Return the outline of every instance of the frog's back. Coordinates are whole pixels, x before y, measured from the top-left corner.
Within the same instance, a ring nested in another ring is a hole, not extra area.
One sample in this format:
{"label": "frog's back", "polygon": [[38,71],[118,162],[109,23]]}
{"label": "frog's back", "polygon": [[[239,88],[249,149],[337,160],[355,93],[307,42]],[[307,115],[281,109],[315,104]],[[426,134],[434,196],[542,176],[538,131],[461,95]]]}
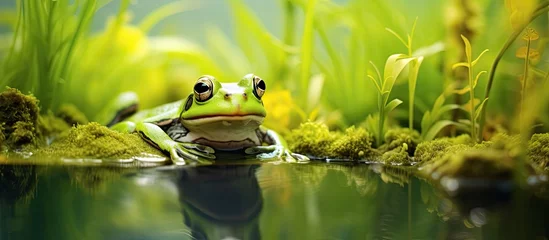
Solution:
{"label": "frog's back", "polygon": [[127,121],[138,122],[153,117],[157,116],[162,115],[169,112],[173,112],[174,114],[168,118],[178,118],[178,112],[179,108],[182,103],[182,99],[178,101],[169,103],[158,106],[153,108],[141,110],[137,112],[130,117],[125,120]]}

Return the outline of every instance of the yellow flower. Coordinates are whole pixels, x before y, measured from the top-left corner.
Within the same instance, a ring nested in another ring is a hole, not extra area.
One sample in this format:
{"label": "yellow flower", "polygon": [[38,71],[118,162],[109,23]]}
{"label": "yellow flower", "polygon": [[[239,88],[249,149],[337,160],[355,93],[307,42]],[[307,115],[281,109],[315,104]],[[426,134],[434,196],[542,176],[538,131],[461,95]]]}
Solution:
{"label": "yellow flower", "polygon": [[266,126],[276,131],[287,131],[289,127],[291,114],[292,110],[294,107],[294,103],[290,93],[288,90],[276,90],[267,92],[263,98],[264,105],[267,112],[267,116],[265,120],[265,126]]}

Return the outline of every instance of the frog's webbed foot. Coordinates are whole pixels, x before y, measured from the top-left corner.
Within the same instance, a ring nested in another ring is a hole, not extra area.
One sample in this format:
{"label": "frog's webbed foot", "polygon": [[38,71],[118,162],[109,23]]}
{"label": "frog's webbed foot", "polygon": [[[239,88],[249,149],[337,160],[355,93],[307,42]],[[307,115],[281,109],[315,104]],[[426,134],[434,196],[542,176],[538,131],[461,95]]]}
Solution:
{"label": "frog's webbed foot", "polygon": [[185,143],[173,142],[169,152],[172,162],[177,165],[185,165],[208,164],[212,164],[214,159],[216,158],[214,154],[214,149],[210,147],[198,144],[190,143]]}
{"label": "frog's webbed foot", "polygon": [[245,149],[245,153],[250,155],[257,154],[256,157],[261,160],[267,160],[277,158],[281,159],[287,162],[305,162],[309,161],[309,158],[301,154],[293,153],[287,149],[283,146],[279,145],[270,145],[268,146],[258,146],[252,147]]}

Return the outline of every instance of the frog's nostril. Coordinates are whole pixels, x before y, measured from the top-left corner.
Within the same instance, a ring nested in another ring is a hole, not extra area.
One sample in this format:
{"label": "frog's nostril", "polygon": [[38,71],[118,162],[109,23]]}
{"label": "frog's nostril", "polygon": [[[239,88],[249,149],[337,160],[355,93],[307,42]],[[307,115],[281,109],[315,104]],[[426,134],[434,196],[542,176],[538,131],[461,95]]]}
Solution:
{"label": "frog's nostril", "polygon": [[242,95],[244,100],[247,100],[248,97],[246,93],[243,93]]}
{"label": "frog's nostril", "polygon": [[227,93],[224,95],[225,100],[229,100],[231,98],[231,94]]}

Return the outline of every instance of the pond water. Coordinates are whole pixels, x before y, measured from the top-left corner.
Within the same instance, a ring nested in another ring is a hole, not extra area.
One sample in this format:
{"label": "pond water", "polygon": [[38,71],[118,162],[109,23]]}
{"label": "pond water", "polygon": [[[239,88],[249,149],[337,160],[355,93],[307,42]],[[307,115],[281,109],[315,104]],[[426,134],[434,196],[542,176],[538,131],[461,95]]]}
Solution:
{"label": "pond water", "polygon": [[410,168],[396,168],[377,165],[320,163],[308,164],[265,163],[261,164],[231,164],[195,167],[181,167],[167,166],[139,169],[98,166],[70,166],[0,165],[0,239],[235,239],[478,239],[549,239],[549,194],[546,188],[515,192],[505,183],[486,189],[478,188],[482,183],[468,185],[478,187],[460,189],[450,198],[446,192],[438,190],[425,180],[412,176]]}

